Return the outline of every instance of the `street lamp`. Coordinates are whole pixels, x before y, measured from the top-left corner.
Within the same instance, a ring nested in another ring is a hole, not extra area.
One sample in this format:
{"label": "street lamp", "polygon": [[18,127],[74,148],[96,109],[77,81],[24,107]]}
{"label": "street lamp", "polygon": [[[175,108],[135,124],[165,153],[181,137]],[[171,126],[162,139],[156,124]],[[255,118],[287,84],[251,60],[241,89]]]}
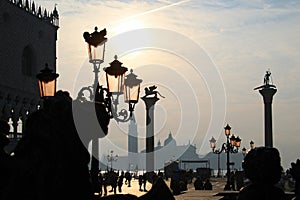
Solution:
{"label": "street lamp", "polygon": [[250,149],[253,149],[254,147],[254,143],[251,139],[250,144]]}
{"label": "street lamp", "polygon": [[[107,41],[106,35],[107,33],[106,29],[99,31],[96,26],[93,33],[85,32],[83,33],[83,37],[87,45],[89,62],[93,64],[94,80],[93,85],[84,87],[79,90],[76,100],[77,106],[82,107],[88,107],[91,103],[95,105],[96,116],[101,128],[105,127],[103,136],[107,135],[107,126],[111,118],[113,118],[118,122],[126,122],[130,120],[135,104],[139,101],[130,94],[127,94],[126,91],[131,91],[125,89],[125,97],[129,97],[129,99],[124,101],[129,104],[129,108],[130,116],[125,108],[118,111],[118,106],[119,102],[118,100],[119,96],[123,94],[124,88],[136,86],[138,90],[135,90],[139,96],[139,86],[142,80],[136,78],[136,74],[131,76],[139,81],[133,81],[134,85],[127,84],[128,81],[124,80],[125,73],[128,69],[122,66],[122,64],[115,55],[115,60],[111,62],[109,67],[104,68],[106,75],[106,80],[107,86],[106,88],[99,84],[98,78],[100,71],[100,66],[104,61],[105,49],[105,45]],[[99,168],[98,153],[98,139],[101,135],[92,137],[92,151],[93,153],[91,165],[91,176],[97,176]],[[88,112],[92,112],[93,110],[90,107]]]}
{"label": "street lamp", "polygon": [[[115,59],[108,67],[104,68],[106,74],[106,78],[107,88],[100,86],[98,80],[100,69],[100,64],[104,62],[105,44],[107,42],[106,33],[107,33],[105,28],[99,32],[97,27],[95,27],[95,31],[92,33],[84,32],[83,36],[88,46],[88,50],[89,62],[93,64],[94,80],[94,84],[91,86],[84,87],[78,92],[77,99],[79,102],[94,101],[105,105],[110,118],[114,118],[118,122],[125,122],[129,121],[131,117],[134,110],[135,105],[138,101],[139,96],[141,79],[137,79],[137,76],[133,72],[133,70],[131,70],[129,75],[124,79],[127,68],[122,66],[123,63],[119,62],[117,56],[114,57]],[[125,88],[125,103],[129,103],[129,109],[130,115],[128,115],[128,111],[124,109],[118,111],[119,100],[119,96],[123,94]],[[86,91],[90,94],[86,98],[85,91]],[[106,93],[106,97],[104,97],[104,93]]]}
{"label": "street lamp", "polygon": [[[217,166],[218,169],[217,176],[218,177],[222,176],[219,174],[221,174],[220,165],[220,155],[218,152],[217,157],[218,155]],[[214,137],[212,136],[211,140],[209,140],[210,144],[210,145],[213,150],[213,152],[216,146],[216,141]]]}
{"label": "street lamp", "polygon": [[56,80],[58,77],[60,75],[52,71],[54,70],[49,69],[47,62],[45,65],[45,68],[40,71],[41,72],[37,74],[36,77],[38,80],[39,89],[40,93],[40,97],[43,99],[50,97],[55,95],[56,89]]}
{"label": "street lamp", "polygon": [[243,146],[242,153],[244,157],[245,157],[247,153],[247,149],[244,147]]}
{"label": "street lamp", "polygon": [[[242,149],[242,153],[244,157],[245,157],[248,152],[246,148],[245,147]],[[250,144],[250,150],[249,151],[253,149],[254,147],[254,143],[251,139]]]}
{"label": "street lamp", "polygon": [[118,159],[118,155],[113,156],[115,155],[113,155],[114,151],[112,149],[110,152],[110,156],[108,153],[107,158],[108,162],[112,163],[111,164],[111,172],[113,169],[113,161],[117,161]]}
{"label": "street lamp", "polygon": [[[107,84],[108,91],[108,95],[111,99],[112,103],[111,108],[111,117],[115,119],[118,122],[128,122],[131,117],[134,110],[135,104],[138,103],[139,96],[140,90],[140,84],[142,80],[137,78],[137,75],[134,74],[132,69],[130,70],[130,74],[126,75],[126,77],[124,80],[125,73],[128,69],[122,66],[123,63],[117,60],[117,56],[115,56],[115,60],[109,64],[111,66],[105,68]],[[123,94],[124,91],[124,99],[125,103],[128,103],[130,115],[129,116],[127,110],[123,109],[118,112],[119,96]]]}
{"label": "street lamp", "polygon": [[209,142],[214,154],[220,154],[224,151],[227,155],[227,164],[226,162],[227,168],[227,181],[224,190],[231,190],[230,183],[230,153],[237,153],[241,143],[241,139],[238,137],[236,137],[232,134],[231,136],[231,128],[227,123],[226,127],[224,127],[226,138],[227,138],[226,143],[223,143],[221,149],[215,149],[216,147],[216,141],[212,136],[212,138]]}

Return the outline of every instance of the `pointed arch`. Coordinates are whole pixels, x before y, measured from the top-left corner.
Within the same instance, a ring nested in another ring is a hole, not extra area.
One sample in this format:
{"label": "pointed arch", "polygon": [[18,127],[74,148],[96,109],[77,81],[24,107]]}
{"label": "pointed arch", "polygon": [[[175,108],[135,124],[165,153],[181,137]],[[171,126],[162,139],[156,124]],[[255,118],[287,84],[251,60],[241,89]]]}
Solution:
{"label": "pointed arch", "polygon": [[27,76],[31,76],[31,78],[34,74],[34,69],[35,59],[33,51],[29,44],[28,45],[24,47],[22,57],[22,74]]}

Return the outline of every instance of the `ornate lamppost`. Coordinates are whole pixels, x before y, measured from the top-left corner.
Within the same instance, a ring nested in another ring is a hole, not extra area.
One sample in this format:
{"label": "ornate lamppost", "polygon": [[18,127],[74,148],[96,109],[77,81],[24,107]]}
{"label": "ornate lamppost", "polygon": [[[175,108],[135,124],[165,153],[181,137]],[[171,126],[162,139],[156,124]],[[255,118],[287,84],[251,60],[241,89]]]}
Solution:
{"label": "ornate lamppost", "polygon": [[216,147],[216,141],[212,136],[212,139],[210,141],[210,145],[213,151],[213,153],[219,154],[223,152],[223,151],[226,153],[227,157],[227,164],[226,162],[227,170],[227,181],[224,190],[231,190],[230,183],[230,153],[237,153],[241,143],[241,139],[239,137],[235,137],[234,135],[230,133],[231,129],[231,128],[228,124],[226,125],[228,126],[224,127],[225,133],[227,139],[225,143],[223,143],[221,149],[215,149]]}
{"label": "ornate lamppost", "polygon": [[110,162],[111,166],[111,171],[113,171],[113,162],[118,160],[118,155],[113,155],[114,151],[112,150],[111,149],[110,154],[107,155],[107,161]]}
{"label": "ornate lamppost", "polygon": [[[106,75],[106,79],[107,87],[100,86],[98,80],[100,70],[100,66],[104,61],[105,49],[105,45],[107,41],[106,34],[107,34],[106,29],[99,31],[96,26],[93,33],[84,32],[83,36],[88,47],[88,54],[89,62],[93,64],[94,80],[93,85],[84,87],[79,90],[76,101],[77,105],[94,104],[95,108],[88,109],[88,112],[96,111],[97,119],[102,129],[104,129],[102,135],[94,136],[91,138],[92,142],[92,149],[91,176],[98,176],[99,164],[98,157],[99,149],[98,139],[105,136],[107,133],[107,126],[111,118],[113,118],[118,122],[127,122],[131,118],[135,105],[138,101],[139,96],[141,79],[138,79],[131,69],[129,76],[128,74],[125,78],[125,74],[128,69],[121,64],[116,55],[113,63],[112,61],[108,67],[104,68]],[[118,112],[119,96],[123,94],[125,91],[125,103],[128,103],[130,115],[125,108]]]}

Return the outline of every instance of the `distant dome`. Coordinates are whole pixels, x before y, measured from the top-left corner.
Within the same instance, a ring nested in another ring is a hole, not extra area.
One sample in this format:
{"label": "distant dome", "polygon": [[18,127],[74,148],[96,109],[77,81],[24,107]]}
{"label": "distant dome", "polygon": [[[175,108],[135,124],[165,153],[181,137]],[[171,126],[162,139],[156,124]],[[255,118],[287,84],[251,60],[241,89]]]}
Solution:
{"label": "distant dome", "polygon": [[161,147],[161,144],[160,139],[157,144],[158,147]]}
{"label": "distant dome", "polygon": [[171,132],[170,132],[168,137],[164,142],[164,146],[168,145],[172,145],[177,146],[175,139],[173,138]]}

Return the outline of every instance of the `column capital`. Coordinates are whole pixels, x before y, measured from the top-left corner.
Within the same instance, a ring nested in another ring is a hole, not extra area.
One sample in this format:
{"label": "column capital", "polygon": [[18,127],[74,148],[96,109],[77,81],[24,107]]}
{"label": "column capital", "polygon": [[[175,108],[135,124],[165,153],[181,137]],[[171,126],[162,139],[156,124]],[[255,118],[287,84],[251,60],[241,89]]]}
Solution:
{"label": "column capital", "polygon": [[155,105],[155,104],[159,99],[159,98],[155,96],[153,97],[143,96],[145,97],[141,97],[141,99],[145,102],[146,108],[147,110],[151,108],[151,107]]}
{"label": "column capital", "polygon": [[274,95],[277,91],[277,89],[271,88],[264,88],[260,90],[259,89],[259,93],[263,96],[263,99],[265,104],[268,103],[272,103],[273,97]]}

